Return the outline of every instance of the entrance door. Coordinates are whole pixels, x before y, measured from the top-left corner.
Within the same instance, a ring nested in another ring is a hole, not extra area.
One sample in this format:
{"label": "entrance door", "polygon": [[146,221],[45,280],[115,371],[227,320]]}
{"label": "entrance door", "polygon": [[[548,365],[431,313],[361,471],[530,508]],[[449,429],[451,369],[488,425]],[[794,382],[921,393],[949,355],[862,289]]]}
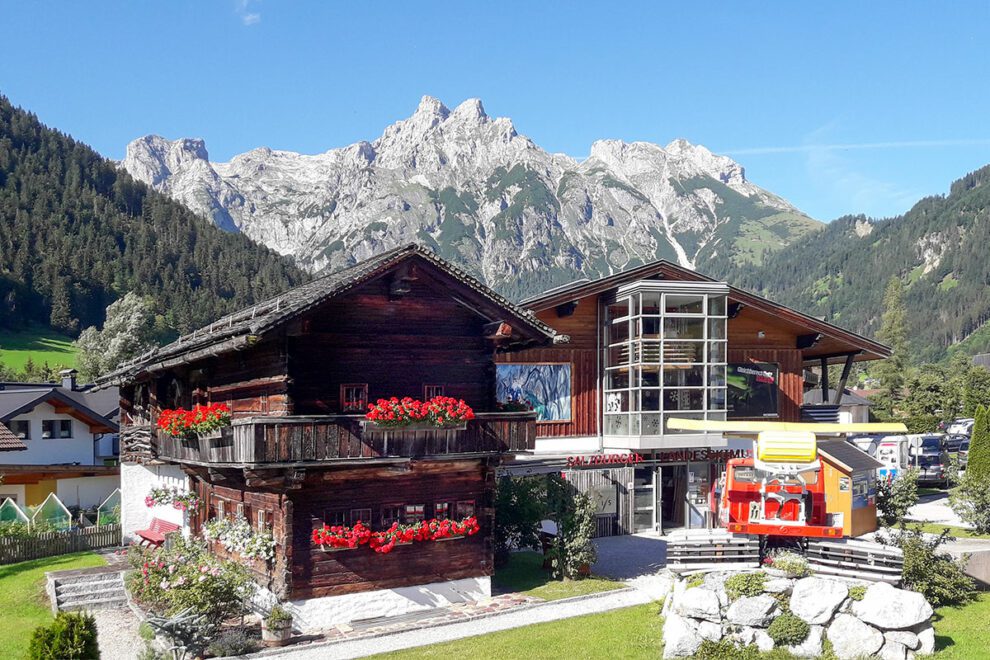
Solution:
{"label": "entrance door", "polygon": [[650,466],[649,467],[635,468],[633,486],[634,495],[633,508],[633,532],[647,532],[656,530],[656,470]]}
{"label": "entrance door", "polygon": [[660,468],[660,519],[661,529],[665,532],[671,529],[681,528],[685,526],[685,497],[687,486],[687,466],[683,464],[676,465],[665,465]]}
{"label": "entrance door", "polygon": [[692,529],[703,529],[708,527],[709,515],[709,507],[708,502],[710,487],[709,479],[710,469],[708,463],[690,463],[687,467],[687,491],[686,495],[687,513],[687,526]]}

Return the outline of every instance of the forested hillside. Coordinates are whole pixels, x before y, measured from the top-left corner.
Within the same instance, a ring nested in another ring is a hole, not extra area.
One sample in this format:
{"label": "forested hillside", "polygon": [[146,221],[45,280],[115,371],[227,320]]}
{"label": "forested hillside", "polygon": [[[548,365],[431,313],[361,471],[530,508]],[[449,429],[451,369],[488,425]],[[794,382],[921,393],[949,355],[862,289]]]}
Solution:
{"label": "forested hillside", "polygon": [[269,297],[305,278],[291,262],[242,235],[225,233],[179,204],[139,183],[87,146],[41,124],[35,116],[12,105],[0,95],[0,328],[17,329],[34,322],[71,334],[87,326],[101,324],[106,306],[130,290],[152,298],[165,328],[184,332],[255,301]]}
{"label": "forested hillside", "polygon": [[873,222],[861,217],[844,217],[829,224],[824,230],[768,257],[761,267],[744,267],[733,273],[717,273],[747,288],[761,292],[773,299],[871,336],[879,329],[884,287],[890,276],[900,277],[904,285],[911,350],[917,360],[939,359],[952,349],[975,353],[990,349],[990,331],[984,325],[990,316],[990,165],[953,182],[948,195],[924,198],[903,216]]}

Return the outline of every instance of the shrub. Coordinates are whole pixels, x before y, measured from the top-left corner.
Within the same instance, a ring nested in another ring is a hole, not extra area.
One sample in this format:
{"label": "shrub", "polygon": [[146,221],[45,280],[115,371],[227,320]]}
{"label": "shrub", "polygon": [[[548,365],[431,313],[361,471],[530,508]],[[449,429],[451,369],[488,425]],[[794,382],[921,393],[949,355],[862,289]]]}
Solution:
{"label": "shrub", "polygon": [[551,561],[551,571],[553,576],[558,579],[566,578],[571,579],[583,577],[582,569],[593,564],[596,558],[596,550],[592,540],[595,530],[595,510],[590,498],[583,494],[576,492],[570,484],[555,476],[549,476],[548,481],[548,500],[553,503],[550,507],[551,513],[558,526],[558,533],[548,554]]}
{"label": "shrub", "polygon": [[60,612],[50,625],[37,627],[33,633],[28,652],[28,660],[99,660],[95,619],[87,614]]}
{"label": "shrub", "polygon": [[705,639],[702,643],[698,650],[693,657],[697,660],[758,660],[760,657],[760,653],[757,647],[750,645],[742,648],[738,647],[729,639],[723,639],[717,642]]}
{"label": "shrub", "polygon": [[265,619],[265,624],[269,630],[273,630],[280,629],[291,625],[293,618],[291,614],[279,605],[275,604]]}
{"label": "shrub", "polygon": [[704,574],[699,573],[691,576],[687,582],[686,587],[689,588],[699,587],[703,585],[705,577]]}
{"label": "shrub", "polygon": [[856,601],[861,601],[864,599],[867,588],[864,586],[853,586],[849,588],[849,596],[851,600]]}
{"label": "shrub", "polygon": [[949,502],[952,509],[962,520],[972,525],[977,533],[983,534],[990,533],[990,478],[980,476],[968,468],[959,485],[950,492]]}
{"label": "shrub", "polygon": [[741,573],[733,575],[726,580],[725,585],[726,592],[730,599],[734,600],[742,596],[757,596],[763,592],[766,579],[766,574],[762,572],[755,572],[751,573]]}
{"label": "shrub", "polygon": [[918,502],[918,474],[916,470],[912,469],[903,472],[896,478],[880,478],[877,482],[876,501],[877,511],[883,525],[888,526],[895,525],[903,520],[909,508]]}
{"label": "shrub", "polygon": [[132,551],[128,558],[135,569],[128,575],[127,584],[133,597],[156,614],[171,616],[188,609],[195,614],[203,615],[208,625],[217,626],[226,619],[242,614],[245,610],[245,602],[254,590],[254,584],[245,568],[238,563],[221,559],[209,552],[204,544],[175,535],[168,547],[142,551]]}
{"label": "shrub", "polygon": [[229,629],[221,632],[207,647],[208,652],[215,657],[241,656],[257,651],[260,647],[259,641],[255,638],[250,636],[242,629]]}
{"label": "shrub", "polygon": [[774,619],[771,623],[767,630],[768,635],[772,638],[777,645],[796,645],[804,642],[810,632],[810,625],[798,617],[790,613],[784,613]]}
{"label": "shrub", "polygon": [[988,417],[988,410],[983,406],[978,406],[974,417],[968,461],[966,471],[968,477],[972,476],[984,482],[990,481],[990,417]]}
{"label": "shrub", "polygon": [[963,572],[963,565],[947,553],[939,551],[940,546],[944,543],[948,535],[947,529],[937,536],[924,534],[917,528],[906,528],[902,525],[896,534],[889,537],[879,534],[876,539],[882,543],[898,547],[903,551],[904,563],[902,580],[905,587],[923,594],[932,606],[936,608],[948,605],[960,605],[976,598],[975,582]]}
{"label": "shrub", "polygon": [[540,476],[506,477],[498,480],[496,488],[494,534],[495,560],[497,565],[504,565],[513,550],[528,548],[536,550],[542,550],[539,535],[541,521],[547,516],[545,500],[545,478]]}
{"label": "shrub", "polygon": [[809,566],[807,559],[798,553],[789,550],[775,553],[764,559],[765,565],[784,572],[790,577],[797,578],[808,576],[812,572]]}

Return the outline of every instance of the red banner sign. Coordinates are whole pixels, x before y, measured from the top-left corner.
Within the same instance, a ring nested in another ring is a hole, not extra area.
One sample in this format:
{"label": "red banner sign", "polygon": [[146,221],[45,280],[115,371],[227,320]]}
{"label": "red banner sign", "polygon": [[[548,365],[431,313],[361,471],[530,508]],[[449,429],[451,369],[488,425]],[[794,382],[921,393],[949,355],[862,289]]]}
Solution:
{"label": "red banner sign", "polygon": [[567,459],[567,468],[573,468],[611,466],[631,465],[644,462],[643,456],[637,453],[621,454],[601,454],[569,456]]}
{"label": "red banner sign", "polygon": [[702,449],[687,449],[657,453],[656,457],[658,462],[674,462],[695,461],[699,462],[718,461],[725,461],[735,458],[744,458],[751,455],[751,450],[739,449],[717,449],[706,448]]}

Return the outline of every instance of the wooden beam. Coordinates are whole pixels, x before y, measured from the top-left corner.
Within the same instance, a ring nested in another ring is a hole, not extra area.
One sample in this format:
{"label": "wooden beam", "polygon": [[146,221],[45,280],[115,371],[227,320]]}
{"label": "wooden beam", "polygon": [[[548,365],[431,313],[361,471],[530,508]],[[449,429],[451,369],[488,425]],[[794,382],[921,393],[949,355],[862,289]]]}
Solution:
{"label": "wooden beam", "polygon": [[839,405],[841,401],[854,360],[855,356],[851,354],[847,356],[839,382],[836,388],[836,392],[832,402],[835,405]]}
{"label": "wooden beam", "polygon": [[829,400],[829,385],[828,362],[827,358],[823,357],[820,359],[821,373],[821,399],[823,404]]}
{"label": "wooden beam", "polygon": [[486,339],[493,340],[499,340],[511,338],[513,333],[513,328],[509,323],[502,321],[495,321],[497,322],[485,324],[483,327],[483,334]]}
{"label": "wooden beam", "polygon": [[796,348],[802,350],[811,348],[817,344],[824,336],[820,333],[812,333],[810,334],[799,335],[796,340]]}

